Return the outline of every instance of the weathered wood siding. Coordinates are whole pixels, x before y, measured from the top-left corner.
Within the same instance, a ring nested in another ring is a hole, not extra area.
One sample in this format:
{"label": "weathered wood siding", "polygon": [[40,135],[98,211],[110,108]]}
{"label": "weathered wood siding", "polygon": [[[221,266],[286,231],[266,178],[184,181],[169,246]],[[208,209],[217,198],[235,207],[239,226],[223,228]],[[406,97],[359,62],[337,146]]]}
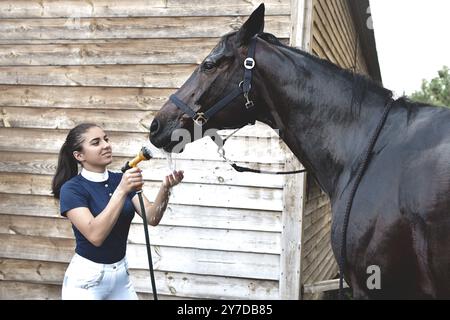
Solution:
{"label": "weathered wood siding", "polygon": [[[111,168],[117,170],[147,142],[148,127],[155,113],[174,90],[181,85],[212,48],[220,36],[239,27],[258,3],[240,0],[183,1],[179,0],[93,1],[13,0],[0,2],[0,285],[0,299],[59,299],[63,275],[75,247],[69,221],[59,216],[58,202],[50,196],[50,184],[56,165],[57,153],[69,129],[78,123],[88,121],[98,123],[110,134],[116,158]],[[271,299],[280,297],[280,265],[285,258],[281,248],[283,233],[282,221],[284,177],[279,177],[236,173],[217,156],[215,147],[210,141],[202,140],[189,146],[177,160],[177,169],[185,169],[185,182],[175,188],[167,211],[159,227],[150,228],[157,287],[161,298],[194,298]],[[227,155],[231,158],[261,168],[283,169],[287,157],[277,138],[264,126],[241,132],[227,144]],[[128,248],[132,279],[140,296],[148,299],[151,292],[142,224],[137,216],[131,227]],[[266,5],[266,30],[287,41],[290,33],[290,0],[267,0]],[[159,156],[143,165],[146,194],[151,200],[155,195],[163,175],[168,172],[167,160]],[[271,143],[271,154],[267,155],[267,143]]]}
{"label": "weathered wood siding", "polygon": [[[302,258],[302,284],[311,284],[320,281],[331,279],[337,274],[338,268],[332,251],[330,242],[331,222],[331,208],[328,196],[323,192],[315,181],[310,177],[308,177],[307,184],[306,199],[303,223]],[[317,298],[321,295],[314,296],[305,294],[303,298],[307,299]]]}
{"label": "weathered wood siding", "polygon": [[[356,56],[356,71],[360,73],[367,73],[367,69],[359,42],[356,41],[357,37],[356,30],[348,2],[344,0],[313,0],[311,39],[310,51],[321,58],[326,59],[346,69],[353,69],[355,60],[355,50],[358,46]],[[331,208],[329,199],[313,179],[309,177],[307,183],[307,191],[303,224],[302,279],[302,284],[309,284],[334,278],[338,273],[338,267],[331,248],[330,238],[331,222]],[[321,294],[305,294],[304,299],[313,299],[320,298]]]}
{"label": "weathered wood siding", "polygon": [[355,50],[357,47],[356,56],[356,70],[361,73],[367,73],[367,67],[362,53],[360,41],[357,41],[357,32],[351,15],[351,11],[347,0],[335,0],[331,1],[321,0],[314,0],[312,36],[311,48],[313,53],[320,57],[328,60],[346,69],[352,69],[355,61]]}

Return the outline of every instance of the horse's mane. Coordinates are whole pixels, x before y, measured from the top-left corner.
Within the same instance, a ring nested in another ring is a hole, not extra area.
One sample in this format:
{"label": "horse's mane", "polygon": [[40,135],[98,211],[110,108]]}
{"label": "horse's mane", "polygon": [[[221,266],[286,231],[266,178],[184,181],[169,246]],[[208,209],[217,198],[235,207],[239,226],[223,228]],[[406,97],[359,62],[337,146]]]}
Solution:
{"label": "horse's mane", "polygon": [[369,89],[378,93],[387,98],[392,98],[393,92],[381,86],[376,82],[364,75],[353,72],[353,71],[342,68],[328,61],[329,60],[322,59],[309,53],[287,45],[283,43],[277,38],[273,35],[269,33],[262,33],[259,37],[271,44],[281,47],[299,54],[304,56],[325,67],[343,76],[349,80],[353,82],[353,86],[354,96],[357,97],[356,101],[360,103],[364,96],[367,89]]}

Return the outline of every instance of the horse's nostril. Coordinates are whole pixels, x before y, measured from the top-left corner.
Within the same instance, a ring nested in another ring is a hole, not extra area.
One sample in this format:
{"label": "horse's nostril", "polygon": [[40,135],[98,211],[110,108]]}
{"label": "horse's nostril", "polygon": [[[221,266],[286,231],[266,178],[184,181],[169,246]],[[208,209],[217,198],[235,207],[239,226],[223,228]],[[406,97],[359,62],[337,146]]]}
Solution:
{"label": "horse's nostril", "polygon": [[155,134],[159,131],[160,125],[159,121],[155,119],[154,119],[151,124],[150,129],[150,134],[154,135]]}

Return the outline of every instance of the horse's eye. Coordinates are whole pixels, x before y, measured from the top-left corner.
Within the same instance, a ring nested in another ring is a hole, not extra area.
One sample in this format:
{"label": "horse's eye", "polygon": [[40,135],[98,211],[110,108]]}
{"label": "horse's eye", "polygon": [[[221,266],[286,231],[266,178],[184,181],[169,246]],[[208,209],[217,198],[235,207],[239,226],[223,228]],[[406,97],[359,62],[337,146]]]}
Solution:
{"label": "horse's eye", "polygon": [[205,70],[210,70],[214,68],[216,67],[214,66],[216,66],[214,62],[210,61],[205,61],[207,62],[204,62],[202,67],[204,71]]}

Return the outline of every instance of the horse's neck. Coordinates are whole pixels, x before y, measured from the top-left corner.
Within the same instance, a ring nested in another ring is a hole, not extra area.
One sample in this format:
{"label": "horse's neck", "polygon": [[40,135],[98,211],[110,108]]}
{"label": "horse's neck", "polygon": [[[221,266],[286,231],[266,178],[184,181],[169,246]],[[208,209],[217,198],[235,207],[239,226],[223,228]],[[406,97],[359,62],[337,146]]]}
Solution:
{"label": "horse's neck", "polygon": [[[295,57],[283,58],[281,54],[267,56],[269,64],[262,61],[261,65],[286,65],[282,68],[263,68],[262,75],[263,80],[261,84],[265,93],[263,98],[271,116],[271,121],[281,132],[281,137],[308,170],[314,174],[322,188],[331,196],[335,193],[338,182],[343,179],[350,180],[353,172],[359,163],[361,154],[366,147],[370,136],[375,129],[383,110],[383,97],[368,91],[359,111],[359,104],[352,109],[352,91],[353,83],[345,77],[313,60],[307,61],[299,61],[299,65],[295,65]],[[299,59],[311,59],[306,56]]]}

